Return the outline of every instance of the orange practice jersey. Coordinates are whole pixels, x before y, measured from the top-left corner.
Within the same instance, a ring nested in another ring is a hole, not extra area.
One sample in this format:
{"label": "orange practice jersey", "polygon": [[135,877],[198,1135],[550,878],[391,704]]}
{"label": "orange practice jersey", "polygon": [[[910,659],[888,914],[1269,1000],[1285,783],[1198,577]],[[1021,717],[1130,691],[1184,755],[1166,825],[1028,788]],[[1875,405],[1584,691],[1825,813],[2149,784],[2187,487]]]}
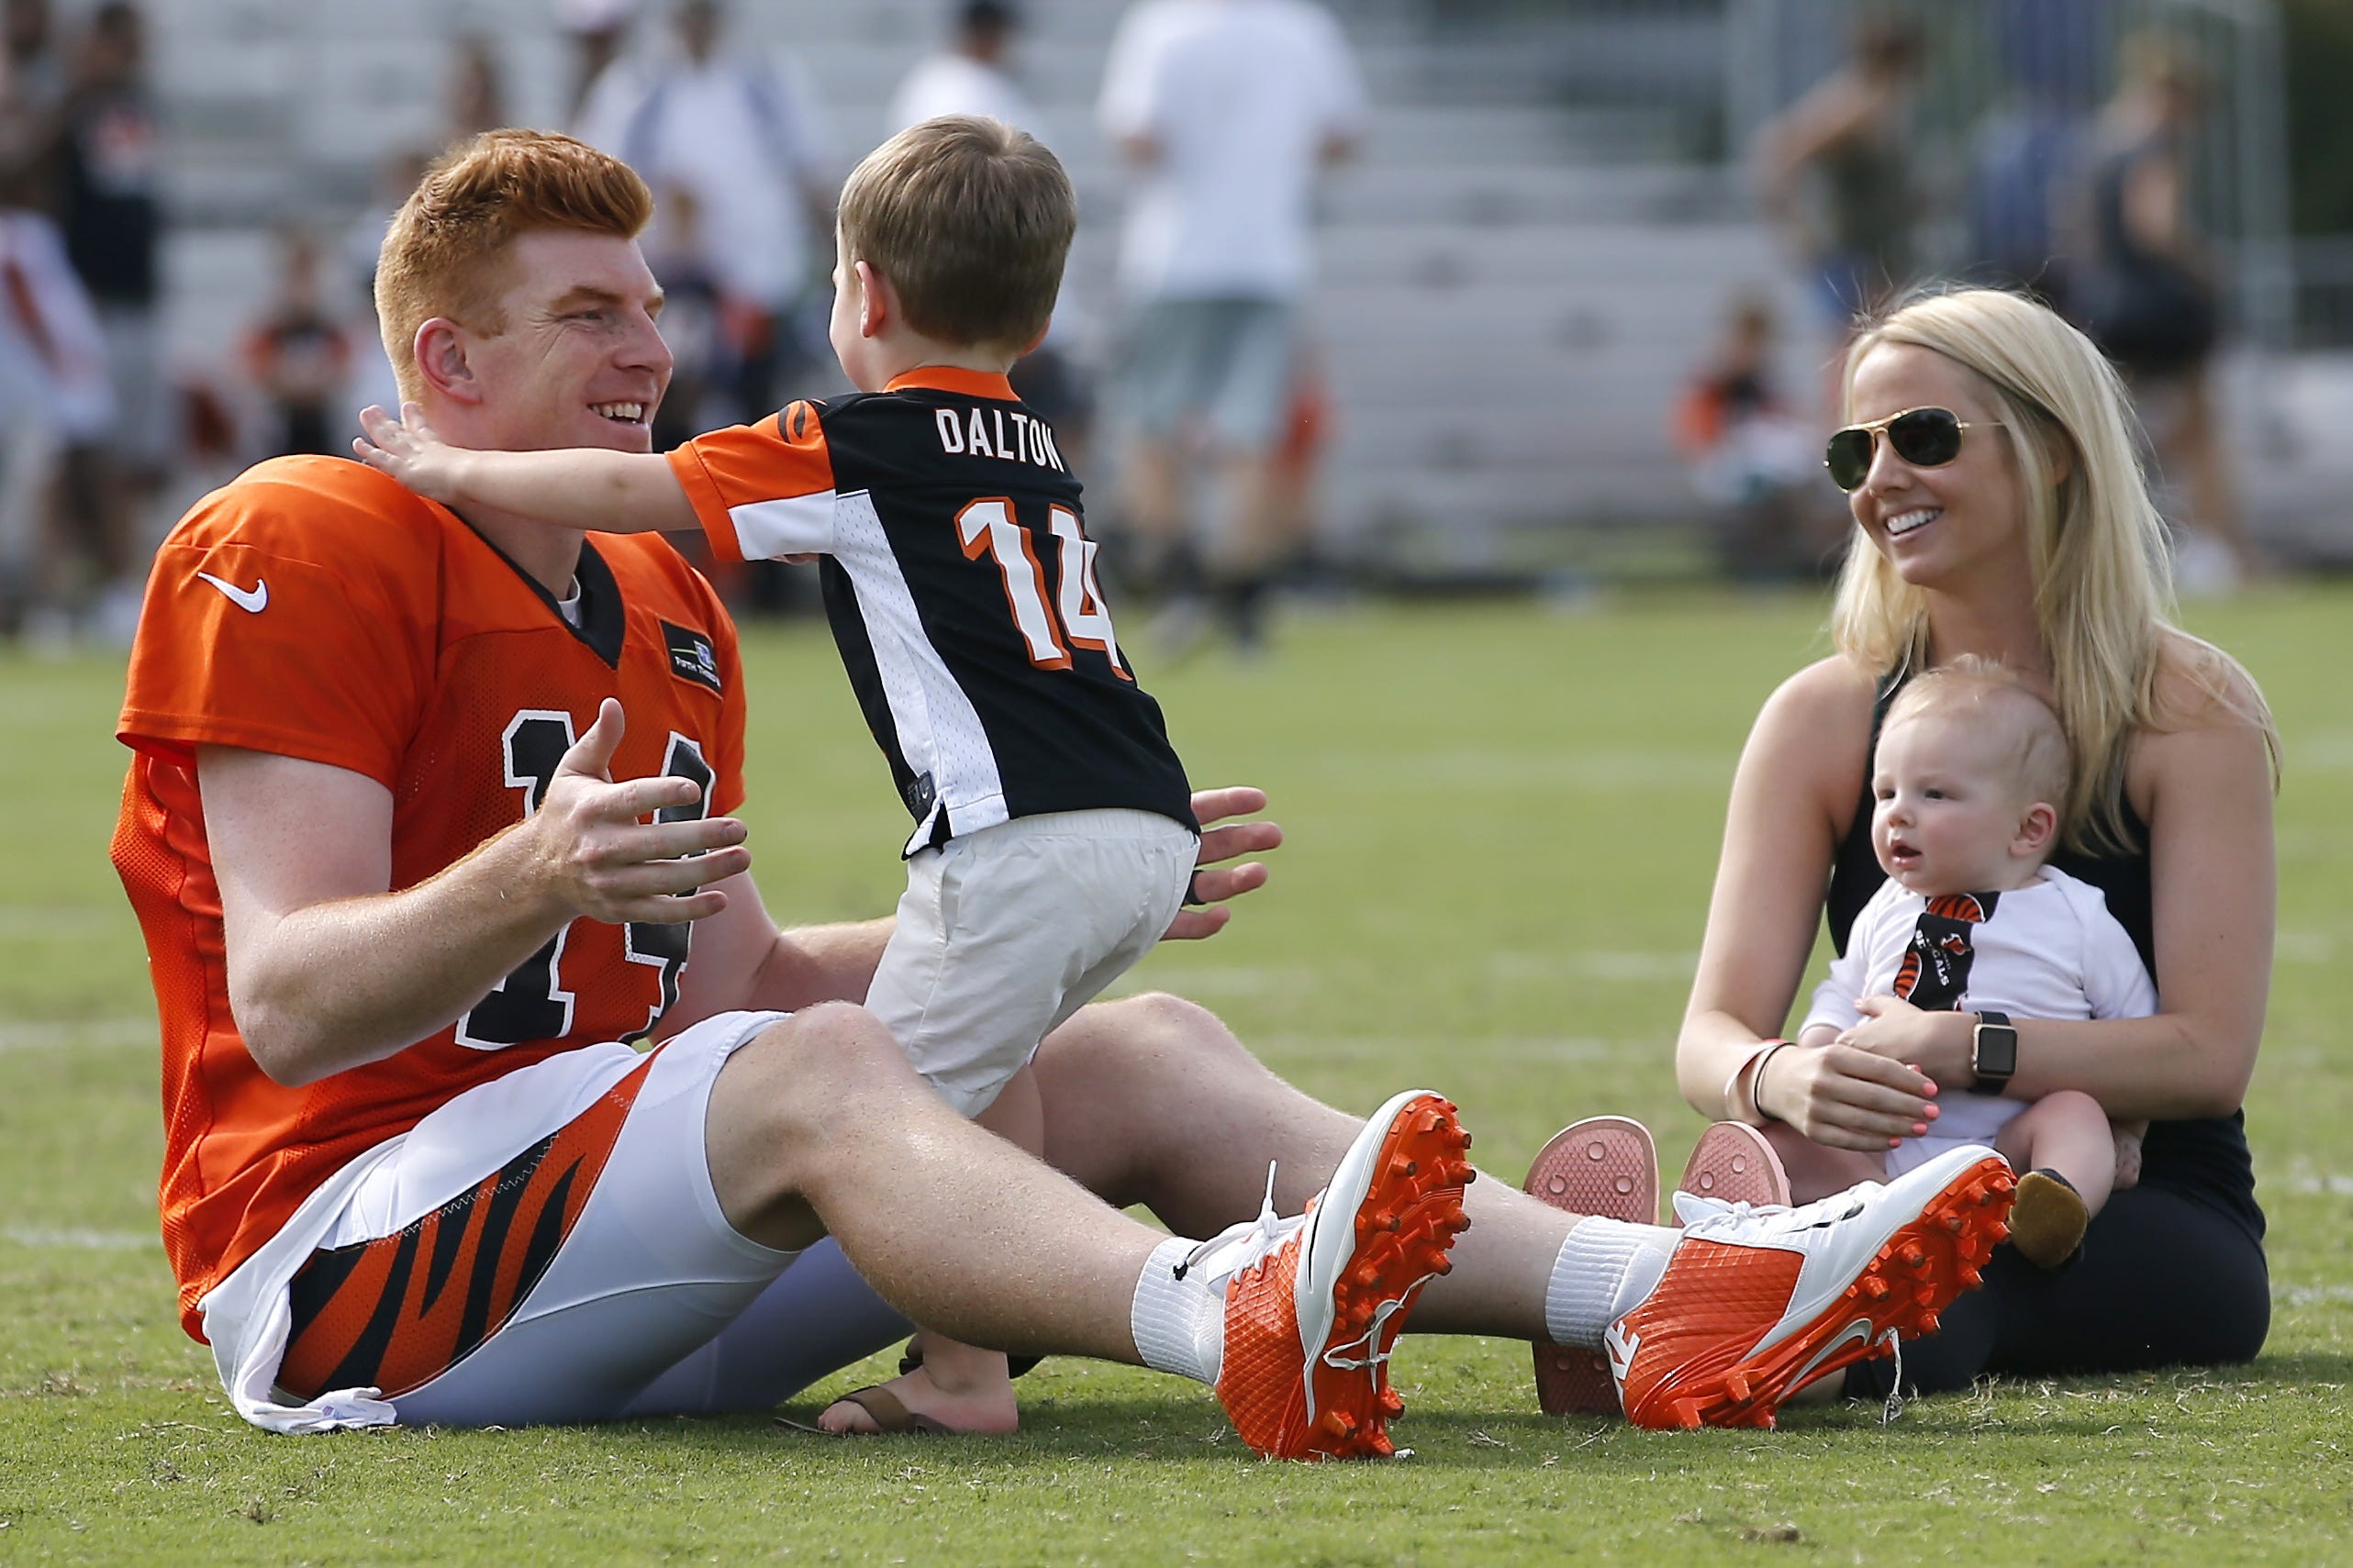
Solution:
{"label": "orange practice jersey", "polygon": [[245,1049],[229,1010],[220,907],[198,797],[194,748],[218,744],[325,762],[374,779],[393,795],[392,888],[428,879],[535,808],[559,760],[608,695],[621,700],[628,722],[612,776],[678,773],[708,782],[703,810],[729,813],[742,801],[742,692],[732,627],[708,584],[658,538],[595,537],[582,552],[580,626],[568,625],[555,601],[456,516],[353,462],[303,456],[267,462],[198,504],[155,558],[117,734],[134,749],[112,853],[144,930],[161,1018],[166,1149],[160,1189],[163,1232],[189,1332],[201,1336],[197,1303],[338,1168],[464,1091],[567,1048],[642,1035],[675,996],[690,928],[574,922],[455,1025],[385,1059],[296,1088],[269,1080]]}

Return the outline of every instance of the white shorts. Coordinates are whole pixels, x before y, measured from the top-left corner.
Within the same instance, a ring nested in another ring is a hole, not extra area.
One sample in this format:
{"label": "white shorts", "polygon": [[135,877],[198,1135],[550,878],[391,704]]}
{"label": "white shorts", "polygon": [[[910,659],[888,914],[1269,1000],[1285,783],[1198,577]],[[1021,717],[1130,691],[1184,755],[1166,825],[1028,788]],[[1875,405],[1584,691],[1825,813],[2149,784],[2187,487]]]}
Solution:
{"label": "white shorts", "polygon": [[797,1256],[752,1242],[726,1222],[708,1173],[704,1129],[710,1087],[728,1057],[782,1014],[741,1012],[703,1021],[646,1055],[617,1043],[570,1051],[472,1090],[337,1173],[272,1240],[204,1298],[205,1328],[223,1379],[241,1415],[273,1430],[299,1431],[390,1422],[517,1425],[606,1419],[628,1415],[762,1407],[887,1343],[906,1327],[853,1273],[830,1241],[786,1274]]}
{"label": "white shorts", "polygon": [[914,1068],[962,1114],[970,1117],[987,1106],[1050,1031],[1151,951],[1180,908],[1199,851],[1193,830],[1158,814],[1118,808],[1019,817],[919,851],[909,861],[909,885],[865,1003],[898,1038]]}

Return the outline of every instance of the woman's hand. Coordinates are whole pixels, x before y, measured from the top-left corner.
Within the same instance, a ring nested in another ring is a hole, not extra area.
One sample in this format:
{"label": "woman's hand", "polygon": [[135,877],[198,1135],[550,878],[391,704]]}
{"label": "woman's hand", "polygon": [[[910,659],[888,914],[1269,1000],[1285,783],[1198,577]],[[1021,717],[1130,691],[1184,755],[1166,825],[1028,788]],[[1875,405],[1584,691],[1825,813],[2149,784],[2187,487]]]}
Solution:
{"label": "woman's hand", "polygon": [[1812,1140],[1831,1147],[1882,1154],[1904,1137],[1923,1134],[1937,1114],[1933,1100],[1936,1085],[1912,1067],[1847,1043],[1834,1042],[1821,1047],[1788,1046],[1774,1051],[1755,1086],[1755,1104],[1765,1116],[1788,1123]]}
{"label": "woman's hand", "polygon": [[1975,1014],[1922,1009],[1893,995],[1879,994],[1862,997],[1857,1005],[1865,1018],[1840,1037],[1840,1042],[1918,1069],[1924,1075],[1938,1082],[1965,1085],[1973,1078]]}

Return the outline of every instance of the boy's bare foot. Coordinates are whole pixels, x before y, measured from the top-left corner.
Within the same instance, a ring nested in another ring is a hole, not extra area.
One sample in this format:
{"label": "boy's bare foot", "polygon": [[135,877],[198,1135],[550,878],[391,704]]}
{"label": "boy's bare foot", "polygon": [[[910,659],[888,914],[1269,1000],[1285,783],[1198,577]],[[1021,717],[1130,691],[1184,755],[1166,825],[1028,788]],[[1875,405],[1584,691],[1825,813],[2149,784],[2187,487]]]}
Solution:
{"label": "boy's bare foot", "polygon": [[880,1413],[847,1396],[829,1405],[817,1419],[820,1430],[843,1435],[870,1435],[892,1429],[887,1424],[895,1406],[911,1418],[927,1419],[950,1434],[1002,1434],[1018,1430],[1018,1408],[1003,1354],[964,1345],[925,1332],[919,1335],[921,1364],[871,1390],[859,1390],[859,1395],[882,1394]]}

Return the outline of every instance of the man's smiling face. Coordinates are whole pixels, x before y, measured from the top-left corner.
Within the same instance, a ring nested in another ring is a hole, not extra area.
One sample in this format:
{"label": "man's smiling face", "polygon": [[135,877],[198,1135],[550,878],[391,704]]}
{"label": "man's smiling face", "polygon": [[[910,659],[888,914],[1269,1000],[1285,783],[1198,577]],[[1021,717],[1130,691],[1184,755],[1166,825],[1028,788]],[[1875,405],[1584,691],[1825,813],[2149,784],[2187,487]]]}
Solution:
{"label": "man's smiling face", "polygon": [[503,328],[496,337],[465,333],[467,361],[482,396],[475,411],[475,445],[512,450],[594,447],[637,452],[651,451],[651,418],[671,378],[673,359],[655,325],[664,297],[634,239],[567,229],[541,229],[517,236],[499,262],[507,282],[497,296]]}

